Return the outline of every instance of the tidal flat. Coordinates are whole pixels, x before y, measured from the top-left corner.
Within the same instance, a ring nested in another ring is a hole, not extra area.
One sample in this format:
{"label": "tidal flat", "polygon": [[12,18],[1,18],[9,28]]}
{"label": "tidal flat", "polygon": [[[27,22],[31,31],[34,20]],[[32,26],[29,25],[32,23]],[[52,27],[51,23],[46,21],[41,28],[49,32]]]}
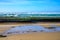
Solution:
{"label": "tidal flat", "polygon": [[[29,33],[19,35],[21,34],[18,34],[5,37],[1,37],[0,40],[60,40],[60,32],[47,32],[49,33],[45,32],[32,32],[34,33]],[[39,25],[45,27],[51,27],[51,25],[54,26],[52,25],[60,26],[60,23],[58,22],[44,22],[32,23],[15,23],[11,22],[13,23],[0,23],[0,31],[1,35],[4,31],[10,30],[10,29],[15,27],[18,26],[33,25]]]}

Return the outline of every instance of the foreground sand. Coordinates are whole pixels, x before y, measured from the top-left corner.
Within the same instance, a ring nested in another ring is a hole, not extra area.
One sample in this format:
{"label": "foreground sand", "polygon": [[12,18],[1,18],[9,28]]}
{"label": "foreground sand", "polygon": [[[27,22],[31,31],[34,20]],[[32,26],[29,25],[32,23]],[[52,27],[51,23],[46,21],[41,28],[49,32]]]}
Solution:
{"label": "foreground sand", "polygon": [[44,33],[40,32],[42,33],[32,33],[26,34],[16,35],[12,35],[5,38],[0,38],[0,40],[60,40],[60,32],[56,32],[48,33]]}
{"label": "foreground sand", "polygon": [[[0,38],[0,40],[60,40],[60,32],[54,32],[48,33],[41,32],[37,33],[31,33],[25,34],[19,35],[21,34],[16,35],[12,35],[4,38]],[[16,26],[20,25],[18,26],[23,25],[41,25],[45,27],[50,27],[50,25],[55,25],[60,26],[60,23],[55,23],[57,22],[52,23],[46,22],[40,22],[38,23],[0,23],[0,33],[1,33],[9,29],[13,26],[13,27]]]}

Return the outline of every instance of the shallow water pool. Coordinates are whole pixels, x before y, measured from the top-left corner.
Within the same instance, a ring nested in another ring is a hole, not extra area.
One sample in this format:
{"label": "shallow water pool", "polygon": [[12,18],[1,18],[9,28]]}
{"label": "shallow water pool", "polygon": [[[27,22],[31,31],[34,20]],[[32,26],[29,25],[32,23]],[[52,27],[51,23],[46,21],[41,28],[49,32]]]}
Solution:
{"label": "shallow water pool", "polygon": [[[4,32],[5,35],[10,34],[20,34],[33,32],[60,32],[60,27],[56,26],[51,26],[50,30],[49,28],[46,28],[42,26],[34,25],[36,26],[33,25],[31,26],[17,26],[13,28],[11,28],[11,29]],[[55,28],[52,28],[53,27]]]}

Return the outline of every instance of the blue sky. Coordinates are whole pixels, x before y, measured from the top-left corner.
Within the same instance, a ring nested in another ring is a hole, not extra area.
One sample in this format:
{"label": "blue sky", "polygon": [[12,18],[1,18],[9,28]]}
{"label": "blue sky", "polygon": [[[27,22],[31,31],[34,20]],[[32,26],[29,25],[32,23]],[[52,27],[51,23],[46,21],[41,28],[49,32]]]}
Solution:
{"label": "blue sky", "polygon": [[29,11],[60,11],[60,0],[0,0],[0,12],[16,12]]}

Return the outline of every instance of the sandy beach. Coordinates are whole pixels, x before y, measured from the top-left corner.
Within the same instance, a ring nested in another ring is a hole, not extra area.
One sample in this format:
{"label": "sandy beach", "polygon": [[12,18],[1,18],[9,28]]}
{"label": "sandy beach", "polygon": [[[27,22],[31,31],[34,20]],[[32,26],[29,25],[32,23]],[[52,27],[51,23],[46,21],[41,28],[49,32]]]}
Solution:
{"label": "sandy beach", "polygon": [[60,40],[60,32],[54,32],[52,33],[32,33],[19,35],[14,35],[3,38],[0,38],[0,40]]}
{"label": "sandy beach", "polygon": [[[52,32],[48,33],[44,32],[36,32],[38,33],[33,33],[23,34],[11,35],[13,36],[8,36],[4,38],[0,38],[0,40],[60,40],[60,32]],[[46,27],[50,27],[50,25],[53,25],[60,26],[60,23],[56,22],[44,22],[32,23],[15,23],[17,22],[13,23],[14,22],[10,23],[0,23],[0,33],[2,33],[7,30],[11,28],[16,26],[27,25],[40,25]]]}

